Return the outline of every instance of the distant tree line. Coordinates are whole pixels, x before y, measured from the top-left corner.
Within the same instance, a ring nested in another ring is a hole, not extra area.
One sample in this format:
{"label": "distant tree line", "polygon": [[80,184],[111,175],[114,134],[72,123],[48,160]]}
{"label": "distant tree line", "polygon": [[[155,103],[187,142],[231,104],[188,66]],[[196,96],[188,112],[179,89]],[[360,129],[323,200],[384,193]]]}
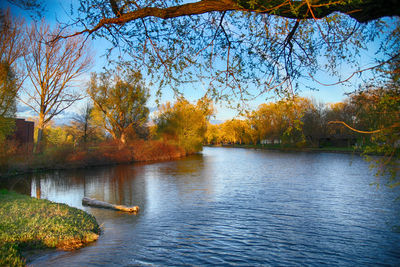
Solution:
{"label": "distant tree line", "polygon": [[[345,146],[352,146],[356,144],[363,146],[382,145],[386,145],[394,148],[400,146],[399,142],[400,114],[399,116],[400,91],[398,87],[393,88],[389,85],[385,87],[372,87],[352,93],[342,102],[328,104],[318,103],[313,99],[296,96],[288,97],[278,101],[261,104],[256,110],[249,112],[244,119],[233,119],[217,125],[209,125],[206,135],[206,143],[211,144],[273,144],[288,145],[296,147],[317,147],[330,145]],[[376,148],[376,153],[380,149]]]}

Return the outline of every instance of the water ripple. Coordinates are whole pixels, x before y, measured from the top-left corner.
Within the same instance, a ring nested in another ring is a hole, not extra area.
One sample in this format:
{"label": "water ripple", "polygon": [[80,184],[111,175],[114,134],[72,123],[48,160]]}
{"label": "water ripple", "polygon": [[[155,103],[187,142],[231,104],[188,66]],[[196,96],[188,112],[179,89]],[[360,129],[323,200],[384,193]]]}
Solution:
{"label": "water ripple", "polygon": [[392,201],[398,193],[383,188],[378,191],[369,185],[375,179],[368,169],[368,164],[356,156],[318,153],[290,153],[221,148],[217,149],[207,148],[203,154],[178,161],[130,166],[121,166],[63,174],[59,179],[54,175],[40,178],[44,197],[54,200],[61,201],[83,208],[75,201],[84,195],[116,203],[133,204],[143,207],[138,215],[129,215],[96,209],[88,209],[104,227],[104,233],[95,244],[74,252],[52,254],[32,262],[32,266],[232,266],[400,266],[400,234],[391,230],[400,220],[399,206]]}

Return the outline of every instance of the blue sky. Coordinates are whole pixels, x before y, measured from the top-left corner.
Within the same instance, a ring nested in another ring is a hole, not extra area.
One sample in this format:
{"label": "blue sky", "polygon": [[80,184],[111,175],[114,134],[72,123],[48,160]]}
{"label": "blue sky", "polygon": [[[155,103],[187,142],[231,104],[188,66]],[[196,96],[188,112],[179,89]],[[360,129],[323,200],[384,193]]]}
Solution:
{"label": "blue sky", "polygon": [[[334,86],[323,86],[308,80],[302,80],[298,81],[300,89],[309,86],[317,88],[317,91],[312,91],[308,89],[303,89],[299,93],[301,96],[312,97],[316,100],[326,103],[330,103],[342,101],[345,97],[345,92],[350,92],[357,88],[361,81],[355,77],[346,85],[342,84]],[[44,19],[50,24],[54,24],[58,21],[64,22],[68,21],[68,11],[71,5],[75,8],[77,7],[77,0],[48,0],[44,2],[47,10],[44,15]],[[92,42],[92,47],[95,52],[95,64],[91,70],[93,72],[100,72],[107,63],[104,55],[105,51],[110,45],[106,40],[97,39]],[[217,113],[215,115],[215,120],[222,121],[229,119],[237,115],[238,111],[227,107],[223,102],[216,104]],[[201,83],[185,89],[185,97],[193,101],[203,96],[206,89]],[[84,105],[85,101],[76,104],[59,117],[59,121],[66,122]],[[9,6],[7,2],[3,1],[0,4],[2,9],[10,7],[12,14],[23,17],[30,22],[30,14],[14,6]],[[250,109],[254,109],[260,104],[266,102],[266,98],[274,97],[270,94],[261,96],[254,100],[247,103]],[[316,77],[320,82],[327,83],[334,83],[338,81],[338,78],[331,78],[322,72],[319,72]],[[163,92],[163,95],[160,102],[163,103],[167,101],[174,101],[174,95],[171,89],[166,88]],[[28,108],[22,105],[18,105],[19,116],[24,117],[28,117],[33,115]],[[362,55],[363,60],[362,64],[366,66],[370,66],[374,59],[374,53]],[[151,88],[151,98],[148,105],[152,111],[156,108],[155,100],[155,94],[156,88]],[[353,72],[346,66],[338,66],[344,77],[348,76]],[[81,79],[88,79],[89,73]]]}

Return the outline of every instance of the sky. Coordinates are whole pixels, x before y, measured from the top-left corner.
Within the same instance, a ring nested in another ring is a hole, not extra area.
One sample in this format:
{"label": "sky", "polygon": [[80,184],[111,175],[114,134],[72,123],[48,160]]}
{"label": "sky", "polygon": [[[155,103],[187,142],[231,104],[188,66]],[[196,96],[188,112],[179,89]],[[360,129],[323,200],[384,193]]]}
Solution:
{"label": "sky", "polygon": [[[310,86],[318,89],[316,90],[302,89],[299,93],[300,96],[311,97],[319,102],[328,103],[332,103],[341,101],[345,98],[345,94],[356,89],[360,81],[356,77],[347,85],[341,84],[334,86],[323,86],[308,80],[298,80],[301,89]],[[64,22],[68,21],[68,11],[72,5],[75,9],[77,6],[77,0],[43,0],[46,10],[43,17],[44,20],[51,25],[55,25],[59,21]],[[92,48],[95,53],[95,63],[90,72],[101,72],[103,68],[108,65],[105,56],[105,49],[111,46],[106,40],[97,39],[92,41]],[[237,110],[228,108],[224,102],[215,104],[216,112],[214,119],[213,117],[214,122],[220,122],[231,119],[239,114]],[[86,104],[84,99],[56,118],[58,123],[66,123]],[[206,91],[205,87],[201,83],[185,90],[185,97],[191,101],[194,101],[202,97]],[[31,13],[24,11],[15,6],[9,4],[5,1],[1,1],[0,5],[1,9],[10,8],[13,15],[24,17],[27,22],[31,21],[30,17]],[[247,103],[248,109],[256,109],[258,105],[270,100],[274,95],[270,94],[261,96]],[[30,117],[34,116],[28,107],[18,104],[18,117]],[[167,101],[174,101],[174,95],[171,89],[165,89],[159,103],[164,103]],[[321,72],[316,75],[319,81],[325,83],[335,83],[339,79],[328,77],[325,73]],[[147,103],[151,111],[156,110],[155,97],[156,88],[150,88],[151,97]],[[363,55],[364,62],[361,63],[365,66],[371,66],[374,59],[373,53]],[[352,75],[350,69],[346,66],[342,66],[340,70],[344,77]],[[89,79],[90,73],[80,78],[83,84]]]}

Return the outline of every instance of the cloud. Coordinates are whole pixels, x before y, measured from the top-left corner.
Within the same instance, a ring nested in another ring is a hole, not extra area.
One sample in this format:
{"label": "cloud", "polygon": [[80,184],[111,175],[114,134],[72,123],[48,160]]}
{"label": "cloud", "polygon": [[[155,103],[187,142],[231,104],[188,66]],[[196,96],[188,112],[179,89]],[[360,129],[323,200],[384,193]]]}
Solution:
{"label": "cloud", "polygon": [[20,113],[29,112],[33,110],[29,107],[25,105],[21,105],[19,102],[17,105],[17,112]]}
{"label": "cloud", "polygon": [[22,106],[19,102],[17,105],[17,108],[16,117],[21,118],[26,118],[33,117],[37,115],[30,107],[23,105]]}

